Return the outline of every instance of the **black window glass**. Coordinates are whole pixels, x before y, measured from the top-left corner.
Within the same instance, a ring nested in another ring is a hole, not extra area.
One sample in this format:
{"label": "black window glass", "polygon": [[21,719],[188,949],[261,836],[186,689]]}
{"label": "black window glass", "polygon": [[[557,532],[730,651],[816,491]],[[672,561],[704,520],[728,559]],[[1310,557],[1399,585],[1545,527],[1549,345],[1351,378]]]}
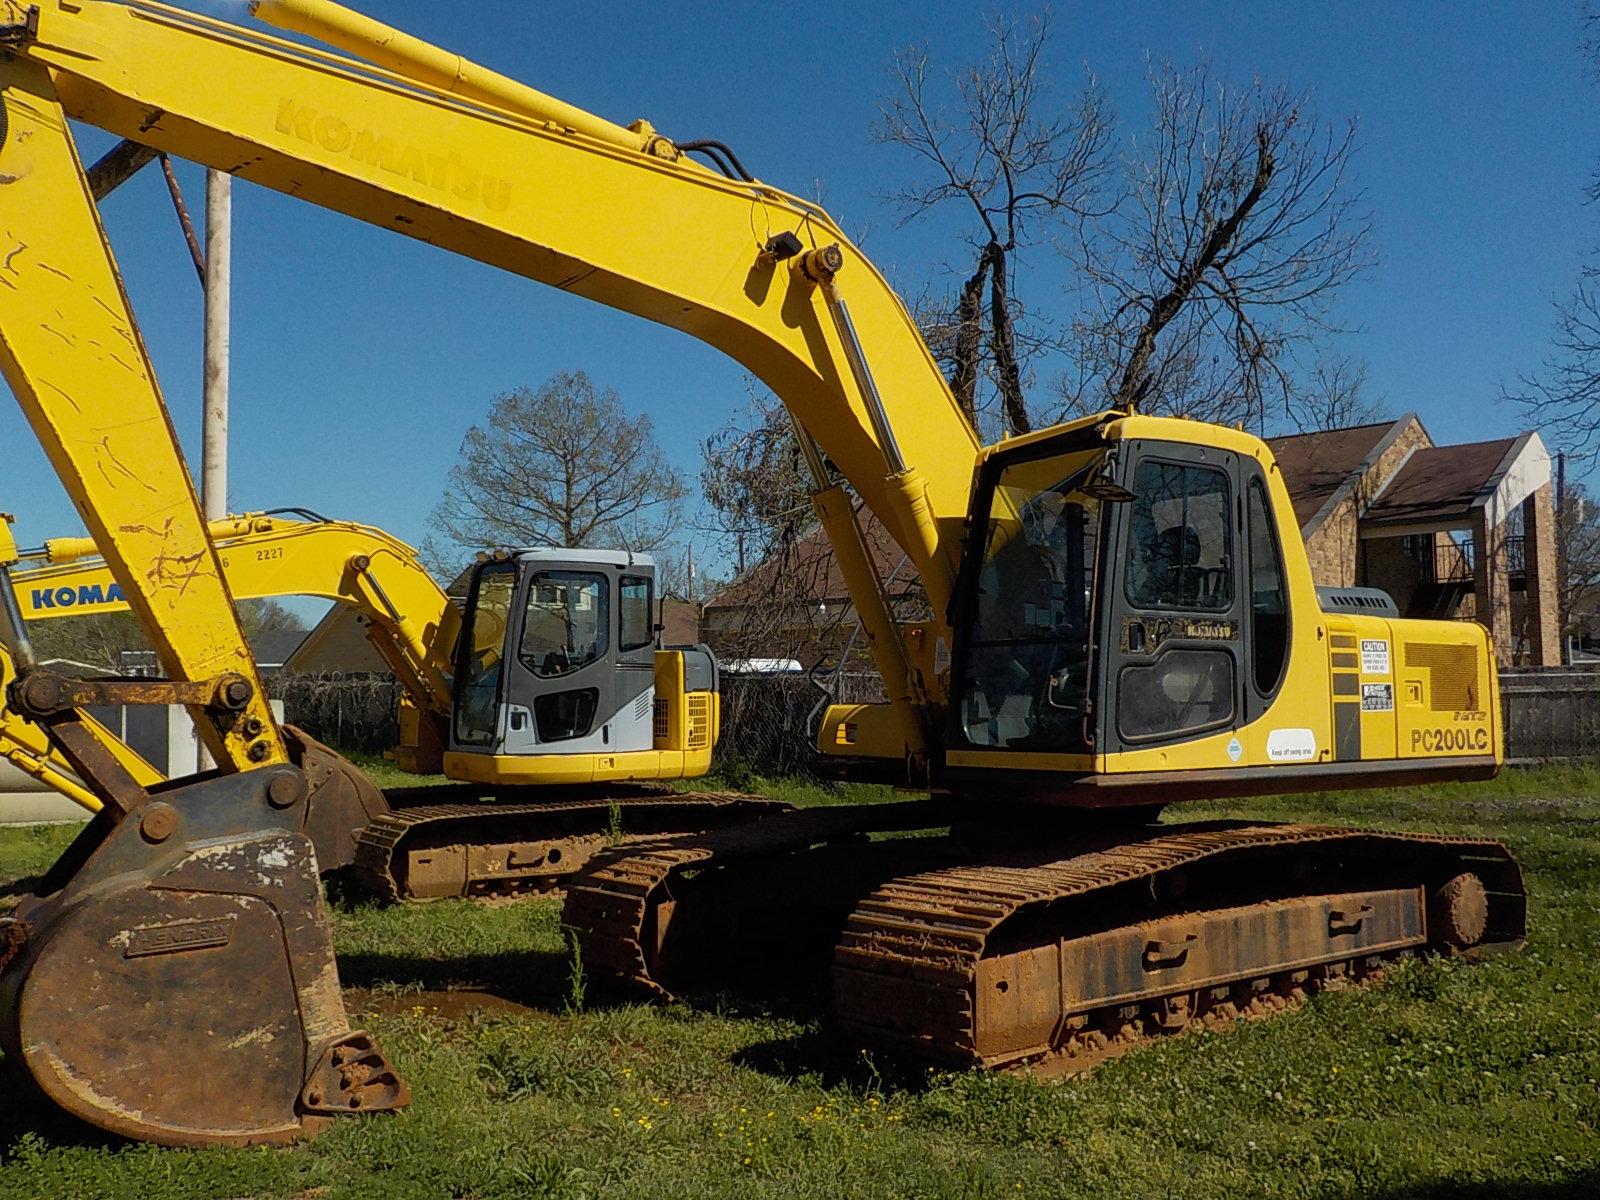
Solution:
{"label": "black window glass", "polygon": [[974,616],[961,665],[960,710],[963,733],[971,745],[1032,750],[1080,752],[1087,748],[1083,723],[1088,710],[1091,602],[1101,511],[1100,501],[1077,490],[1100,458],[1080,453],[1017,463],[1004,469],[989,499],[989,521],[977,583]]}
{"label": "black window glass", "polygon": [[609,590],[605,576],[587,572],[553,571],[539,573],[530,584],[525,608],[520,653],[523,663],[539,677],[550,678],[567,675],[602,658],[608,650]]}
{"label": "black window glass", "polygon": [[1277,688],[1286,661],[1288,645],[1288,625],[1284,569],[1264,485],[1260,479],[1252,479],[1248,492],[1248,519],[1250,550],[1249,570],[1252,632],[1251,653],[1255,686],[1262,695],[1269,695]]}
{"label": "black window glass", "polygon": [[1135,472],[1126,580],[1127,599],[1138,608],[1160,610],[1226,611],[1232,604],[1231,500],[1228,476],[1214,468],[1145,460]]}
{"label": "black window glass", "polygon": [[498,690],[501,674],[503,645],[516,582],[516,566],[507,562],[482,568],[475,584],[471,611],[467,615],[466,626],[461,635],[455,716],[455,734],[458,742],[468,745],[488,745],[497,731]]}
{"label": "black window glass", "polygon": [[1161,652],[1149,665],[1129,665],[1119,673],[1117,699],[1117,719],[1120,736],[1128,741],[1195,731],[1227,722],[1233,717],[1234,669],[1232,654],[1218,650],[1178,649]]}
{"label": "black window glass", "polygon": [[623,576],[620,583],[619,600],[621,625],[620,648],[623,652],[641,649],[651,644],[654,639],[651,616],[652,610],[652,586],[649,577]]}
{"label": "black window glass", "polygon": [[533,706],[539,742],[551,742],[585,736],[592,728],[598,704],[598,688],[585,688],[537,696],[534,700]]}

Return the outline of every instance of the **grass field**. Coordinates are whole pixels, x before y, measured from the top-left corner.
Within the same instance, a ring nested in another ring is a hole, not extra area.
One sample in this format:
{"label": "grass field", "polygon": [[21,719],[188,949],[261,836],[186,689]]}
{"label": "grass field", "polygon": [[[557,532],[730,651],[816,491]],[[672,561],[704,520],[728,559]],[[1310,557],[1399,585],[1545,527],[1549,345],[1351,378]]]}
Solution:
{"label": "grass field", "polygon": [[[289,1149],[183,1152],[116,1144],[0,1092],[0,1197],[317,1197],[929,1197],[1600,1196],[1600,771],[1510,773],[1493,783],[1186,808],[1177,817],[1249,815],[1488,835],[1508,841],[1529,874],[1533,932],[1526,952],[1471,965],[1439,961],[1405,964],[1370,989],[1321,995],[1300,1011],[1219,1034],[1196,1033],[1136,1051],[1082,1078],[911,1072],[845,1052],[804,1004],[714,997],[693,1008],[599,1004],[571,979],[554,900],[335,909],[336,941],[353,1019],[374,1031],[415,1090],[412,1109],[395,1117],[352,1119],[312,1143]],[[64,844],[65,830],[0,830],[0,880],[38,872]],[[831,798],[813,788],[771,789],[807,803]]]}

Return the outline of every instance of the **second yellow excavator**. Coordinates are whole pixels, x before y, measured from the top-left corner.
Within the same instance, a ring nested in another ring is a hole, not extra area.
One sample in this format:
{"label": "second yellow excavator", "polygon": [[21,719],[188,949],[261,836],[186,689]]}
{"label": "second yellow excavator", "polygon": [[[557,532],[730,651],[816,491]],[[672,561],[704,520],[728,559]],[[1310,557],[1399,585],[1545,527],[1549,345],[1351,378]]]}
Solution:
{"label": "second yellow excavator", "polygon": [[[711,827],[784,808],[760,797],[675,790],[664,783],[707,773],[720,726],[718,663],[706,646],[657,647],[654,560],[626,552],[544,549],[487,553],[468,571],[465,599],[453,602],[406,544],[379,529],[295,509],[231,516],[209,526],[234,598],[306,596],[353,608],[375,650],[400,682],[399,744],[386,755],[409,774],[446,776],[461,786],[376,789],[357,773],[307,811],[306,824],[322,872],[352,870],[369,891],[390,899],[538,890],[557,885],[618,836]],[[23,568],[10,573],[18,610],[25,623],[128,610],[122,591],[91,538],[54,538],[36,548],[0,555]],[[0,706],[0,754],[94,812],[101,802],[53,758],[38,727]],[[130,754],[125,762],[148,786],[162,777]],[[310,736],[290,726],[290,739],[305,747]]]}

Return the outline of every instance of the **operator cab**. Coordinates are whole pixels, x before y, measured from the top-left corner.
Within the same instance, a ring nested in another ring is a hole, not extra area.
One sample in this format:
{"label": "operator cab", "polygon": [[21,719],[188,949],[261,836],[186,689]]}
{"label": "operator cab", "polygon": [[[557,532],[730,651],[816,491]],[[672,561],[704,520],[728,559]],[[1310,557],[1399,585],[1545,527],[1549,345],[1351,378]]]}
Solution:
{"label": "operator cab", "polygon": [[609,754],[651,750],[654,742],[655,661],[654,564],[649,556],[619,552],[531,548],[498,554],[474,567],[457,651],[455,704],[452,716],[450,750],[455,753],[496,756]]}
{"label": "operator cab", "polygon": [[950,747],[984,754],[1000,771],[1012,756],[1051,754],[1063,773],[1089,773],[1093,755],[1168,746],[1242,727],[1259,718],[1280,689],[1288,658],[1289,628],[1285,573],[1262,465],[1251,457],[1212,445],[1137,439],[1103,441],[1092,429],[1076,428],[995,452],[984,463],[975,489],[972,528],[958,589]]}

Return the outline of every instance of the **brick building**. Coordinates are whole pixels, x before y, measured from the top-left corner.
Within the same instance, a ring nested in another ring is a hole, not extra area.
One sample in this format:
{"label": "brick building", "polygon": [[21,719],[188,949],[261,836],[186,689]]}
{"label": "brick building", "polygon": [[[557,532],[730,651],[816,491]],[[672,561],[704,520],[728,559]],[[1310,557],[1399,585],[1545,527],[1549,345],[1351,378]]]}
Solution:
{"label": "brick building", "polygon": [[1372,586],[1390,593],[1406,617],[1480,619],[1491,630],[1502,665],[1560,665],[1561,651],[1550,456],[1537,434],[1451,446],[1437,446],[1414,413],[1393,421],[1268,440],[1290,491],[1317,584],[1328,586]]}

